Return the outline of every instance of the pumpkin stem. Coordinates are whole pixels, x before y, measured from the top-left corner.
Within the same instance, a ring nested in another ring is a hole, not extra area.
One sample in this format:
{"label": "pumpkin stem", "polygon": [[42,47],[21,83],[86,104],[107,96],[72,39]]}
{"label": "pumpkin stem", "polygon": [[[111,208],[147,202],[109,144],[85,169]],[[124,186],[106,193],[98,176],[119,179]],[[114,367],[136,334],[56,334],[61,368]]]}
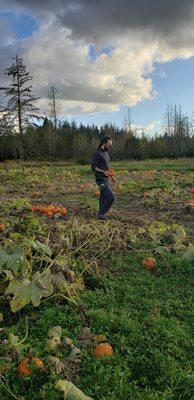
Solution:
{"label": "pumpkin stem", "polygon": [[28,336],[29,329],[28,324],[28,319],[26,315],[25,317],[25,322],[26,332],[24,338],[16,345],[20,345],[25,342]]}

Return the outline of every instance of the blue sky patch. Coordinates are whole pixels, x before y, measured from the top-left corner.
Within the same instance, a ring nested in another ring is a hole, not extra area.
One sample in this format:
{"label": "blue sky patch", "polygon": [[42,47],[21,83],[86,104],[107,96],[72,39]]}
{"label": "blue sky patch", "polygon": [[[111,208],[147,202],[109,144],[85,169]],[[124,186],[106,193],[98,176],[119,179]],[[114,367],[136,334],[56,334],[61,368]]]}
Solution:
{"label": "blue sky patch", "polygon": [[105,54],[110,55],[112,52],[114,48],[115,47],[111,46],[105,47],[101,49],[98,51],[95,45],[90,45],[89,50],[89,57],[91,61],[95,61],[100,55]]}
{"label": "blue sky patch", "polygon": [[11,12],[0,12],[0,19],[4,20],[7,24],[7,30],[8,28],[10,32],[13,32],[15,38],[18,39],[24,39],[30,37],[34,31],[38,30],[38,23],[36,19],[29,15],[25,13],[20,14],[16,14]]}

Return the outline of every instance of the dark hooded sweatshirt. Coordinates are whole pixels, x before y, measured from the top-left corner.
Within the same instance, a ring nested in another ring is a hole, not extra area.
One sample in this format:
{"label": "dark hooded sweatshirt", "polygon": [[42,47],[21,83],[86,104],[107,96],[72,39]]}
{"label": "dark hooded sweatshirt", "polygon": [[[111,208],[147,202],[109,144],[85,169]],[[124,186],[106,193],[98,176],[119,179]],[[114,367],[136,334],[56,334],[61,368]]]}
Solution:
{"label": "dark hooded sweatshirt", "polygon": [[99,147],[93,157],[92,164],[92,170],[95,171],[95,177],[97,181],[98,180],[103,179],[108,179],[102,172],[98,172],[94,169],[97,167],[103,170],[108,171],[110,167],[110,159],[108,151],[105,150]]}

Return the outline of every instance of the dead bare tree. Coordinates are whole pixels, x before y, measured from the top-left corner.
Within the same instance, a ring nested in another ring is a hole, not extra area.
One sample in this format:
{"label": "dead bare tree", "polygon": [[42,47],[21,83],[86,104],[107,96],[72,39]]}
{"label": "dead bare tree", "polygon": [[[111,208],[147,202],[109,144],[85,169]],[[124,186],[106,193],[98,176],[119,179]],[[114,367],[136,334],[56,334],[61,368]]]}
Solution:
{"label": "dead bare tree", "polygon": [[9,78],[11,78],[11,82],[8,87],[1,87],[0,90],[4,91],[5,95],[8,99],[7,107],[5,105],[4,112],[6,113],[7,119],[13,123],[15,127],[15,134],[18,135],[18,140],[19,156],[22,161],[24,157],[23,137],[25,132],[25,128],[29,120],[33,118],[39,118],[37,114],[38,108],[34,104],[37,99],[32,93],[32,87],[31,83],[33,79],[32,75],[27,71],[27,67],[23,63],[23,59],[17,55],[13,58],[14,62],[10,67],[6,68],[4,74]]}

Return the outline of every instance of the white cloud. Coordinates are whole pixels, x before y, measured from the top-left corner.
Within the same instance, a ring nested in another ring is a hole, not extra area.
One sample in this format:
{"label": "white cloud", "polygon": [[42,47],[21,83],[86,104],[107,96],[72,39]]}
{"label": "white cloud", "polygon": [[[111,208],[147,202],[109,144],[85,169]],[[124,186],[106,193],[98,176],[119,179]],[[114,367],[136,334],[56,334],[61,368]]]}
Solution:
{"label": "white cloud", "polygon": [[84,41],[75,40],[68,29],[52,21],[38,32],[34,33],[32,37],[22,42],[22,53],[26,64],[34,76],[34,84],[36,89],[36,93],[42,98],[41,103],[45,110],[47,102],[47,94],[51,85],[56,86],[58,90],[59,102],[62,113],[109,111],[118,110],[121,104],[132,106],[145,99],[151,99],[157,94],[152,86],[152,81],[150,77],[144,78],[145,73],[151,73],[153,69],[153,55],[155,52],[155,44],[151,43],[145,48],[143,38],[131,36],[133,44],[129,45],[128,38],[124,38],[120,40],[115,40],[114,47],[110,54],[101,54],[92,63],[89,54],[89,45],[86,45]]}
{"label": "white cloud", "polygon": [[156,120],[158,121],[153,121],[150,123],[146,125],[140,125],[132,124],[132,129],[137,135],[141,135],[143,131],[145,134],[152,135],[156,133],[156,131],[159,131],[161,127],[161,121],[160,121]]}

